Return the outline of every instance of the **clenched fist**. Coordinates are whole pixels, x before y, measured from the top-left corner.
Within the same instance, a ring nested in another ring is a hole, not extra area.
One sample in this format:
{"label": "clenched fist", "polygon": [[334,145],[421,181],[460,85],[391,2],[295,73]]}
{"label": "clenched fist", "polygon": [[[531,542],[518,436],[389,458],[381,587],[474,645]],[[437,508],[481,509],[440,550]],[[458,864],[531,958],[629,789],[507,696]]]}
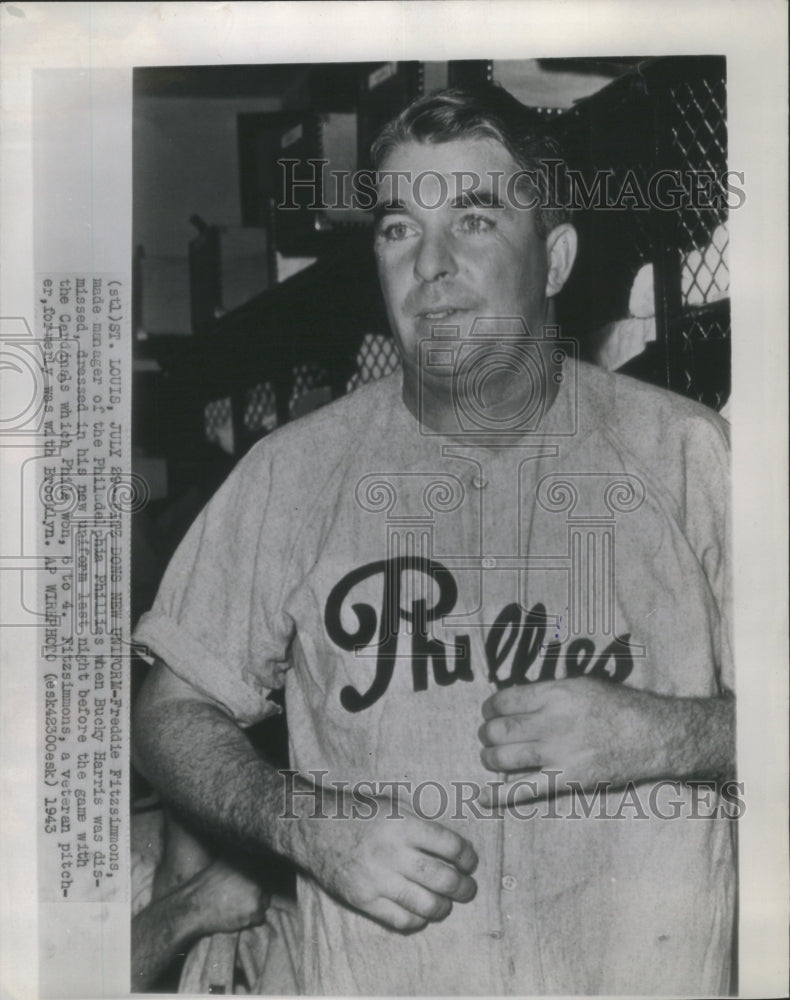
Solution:
{"label": "clenched fist", "polygon": [[474,897],[477,885],[471,876],[477,864],[477,855],[468,841],[439,823],[420,818],[399,804],[399,818],[394,818],[390,803],[380,798],[378,811],[372,819],[350,818],[314,819],[304,815],[299,823],[303,865],[327,891],[386,926],[401,932],[411,932],[424,928],[428,922],[442,920],[450,913],[454,902],[465,903]]}
{"label": "clenched fist", "polygon": [[559,771],[554,786],[560,792],[568,781],[577,782],[588,791],[602,781],[618,786],[632,780],[661,776],[668,766],[664,743],[667,733],[654,729],[664,718],[668,704],[683,699],[670,699],[596,678],[580,677],[554,681],[543,681],[499,691],[484,702],[482,709],[485,721],[477,733],[484,747],[481,753],[482,763],[492,771],[505,772],[510,780],[500,791],[498,801],[518,802],[546,796],[553,786],[546,771]]}

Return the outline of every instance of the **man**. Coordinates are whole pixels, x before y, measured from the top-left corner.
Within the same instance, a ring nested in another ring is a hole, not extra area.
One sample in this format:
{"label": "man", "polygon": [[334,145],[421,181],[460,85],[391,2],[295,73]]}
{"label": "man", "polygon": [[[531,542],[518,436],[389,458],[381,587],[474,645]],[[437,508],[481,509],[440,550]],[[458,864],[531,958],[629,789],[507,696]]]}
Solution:
{"label": "man", "polygon": [[[189,533],[137,635],[162,659],[137,704],[137,752],[144,771],[178,806],[251,851],[272,847],[300,867],[301,990],[310,993],[523,994],[727,992],[734,889],[732,830],[715,790],[689,779],[726,780],[733,772],[732,672],[727,630],[727,470],[725,426],[715,415],[685,400],[575,362],[553,323],[553,302],[573,264],[577,242],[546,161],[557,151],[535,134],[522,106],[497,87],[478,92],[450,91],[417,101],[386,129],[374,148],[380,183],[375,249],[389,319],[402,359],[402,371],[280,430],[246,457]],[[285,780],[250,750],[241,729],[275,710],[267,694],[285,684],[294,777]]]}

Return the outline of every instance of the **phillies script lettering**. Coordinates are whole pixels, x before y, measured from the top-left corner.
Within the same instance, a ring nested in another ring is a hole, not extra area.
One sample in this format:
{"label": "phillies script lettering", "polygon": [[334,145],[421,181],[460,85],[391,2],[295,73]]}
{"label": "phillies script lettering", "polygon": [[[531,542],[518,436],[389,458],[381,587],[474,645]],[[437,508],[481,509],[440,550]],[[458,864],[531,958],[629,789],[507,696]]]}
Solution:
{"label": "phillies script lettering", "polygon": [[[404,556],[370,563],[351,571],[334,586],[327,600],[324,619],[328,637],[340,648],[349,652],[376,647],[376,671],[371,685],[363,692],[349,684],[342,689],[339,697],[345,710],[354,713],[367,709],[386,693],[396,666],[401,623],[409,622],[410,658],[414,692],[428,690],[430,667],[435,684],[446,687],[460,681],[473,681],[470,636],[457,634],[452,643],[445,643],[430,635],[430,624],[453,612],[459,594],[455,578],[443,564],[429,558]],[[630,633],[617,637],[599,653],[592,638],[578,637],[564,645],[558,641],[544,642],[552,623],[543,604],[537,603],[525,614],[515,601],[502,609],[488,631],[484,645],[489,680],[500,689],[519,684],[584,674],[622,683],[634,669],[630,644]],[[358,623],[353,631],[346,630],[340,617],[355,587],[376,576],[382,581],[382,602],[379,610],[366,603],[349,603]],[[407,572],[415,579],[421,574],[435,585],[421,590],[436,595],[430,606],[425,597],[413,598],[409,608],[402,608],[403,574]]]}

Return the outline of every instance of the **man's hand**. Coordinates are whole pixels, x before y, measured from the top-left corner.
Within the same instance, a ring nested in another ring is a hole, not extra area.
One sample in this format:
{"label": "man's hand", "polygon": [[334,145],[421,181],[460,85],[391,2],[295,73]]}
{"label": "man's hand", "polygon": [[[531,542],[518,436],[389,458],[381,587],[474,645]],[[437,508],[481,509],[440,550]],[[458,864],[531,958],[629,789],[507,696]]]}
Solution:
{"label": "man's hand", "polygon": [[410,932],[449,915],[453,902],[469,901],[477,889],[470,876],[477,863],[476,853],[464,838],[437,823],[418,818],[398,802],[401,819],[389,818],[393,803],[379,799],[379,812],[373,819],[311,818],[311,809],[300,796],[293,797],[294,818],[285,818],[285,786],[281,773],[259,756],[235,722],[217,705],[160,664],[150,674],[137,700],[135,715],[136,765],[163,794],[202,827],[244,846],[248,853],[262,846],[284,855],[342,900],[392,929]]}
{"label": "man's hand", "polygon": [[438,823],[418,818],[398,802],[396,819],[391,802],[378,798],[379,810],[373,818],[320,819],[303,816],[299,822],[301,846],[299,853],[307,860],[305,866],[328,891],[389,928],[402,932],[413,932],[448,916],[454,902],[467,902],[475,896],[477,886],[471,876],[477,864],[477,855],[467,840]]}
{"label": "man's hand", "polygon": [[259,884],[221,861],[217,860],[165,894],[155,898],[133,919],[131,932],[133,990],[148,989],[167,968],[177,955],[205,935],[240,930],[263,922],[270,897]]}
{"label": "man's hand", "polygon": [[190,887],[193,891],[191,901],[196,913],[199,933],[206,934],[221,932],[231,932],[262,923],[271,897],[257,881],[251,879],[219,858],[193,878]]}
{"label": "man's hand", "polygon": [[504,802],[511,788],[520,783],[507,800],[514,803],[544,797],[551,791],[552,782],[546,771],[562,772],[553,776],[555,789],[561,792],[570,780],[590,791],[601,781],[616,787],[628,782],[662,778],[685,778],[698,774],[706,779],[729,775],[733,756],[734,701],[728,696],[709,698],[671,698],[594,678],[580,677],[513,687],[497,692],[482,705],[485,721],[478,734],[484,748],[480,757],[489,770],[508,773],[509,783],[501,789],[496,801]]}

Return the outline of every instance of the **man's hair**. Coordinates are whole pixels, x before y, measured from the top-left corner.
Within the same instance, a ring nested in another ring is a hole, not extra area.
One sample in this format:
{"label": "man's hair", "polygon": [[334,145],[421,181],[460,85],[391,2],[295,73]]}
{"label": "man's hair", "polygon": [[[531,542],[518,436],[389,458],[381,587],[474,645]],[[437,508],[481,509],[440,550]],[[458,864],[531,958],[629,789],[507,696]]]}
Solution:
{"label": "man's hair", "polygon": [[[434,92],[417,98],[385,126],[372,144],[371,155],[374,168],[378,170],[389,153],[398,146],[410,142],[438,144],[463,139],[493,139],[505,147],[520,169],[532,172],[536,183],[525,177],[524,183],[530,186],[538,200],[536,230],[544,239],[554,227],[569,220],[568,201],[564,196],[564,156],[557,140],[547,134],[544,118],[537,112],[525,106],[498,84],[491,83],[468,88],[453,88]],[[547,164],[561,161],[560,167]]]}

